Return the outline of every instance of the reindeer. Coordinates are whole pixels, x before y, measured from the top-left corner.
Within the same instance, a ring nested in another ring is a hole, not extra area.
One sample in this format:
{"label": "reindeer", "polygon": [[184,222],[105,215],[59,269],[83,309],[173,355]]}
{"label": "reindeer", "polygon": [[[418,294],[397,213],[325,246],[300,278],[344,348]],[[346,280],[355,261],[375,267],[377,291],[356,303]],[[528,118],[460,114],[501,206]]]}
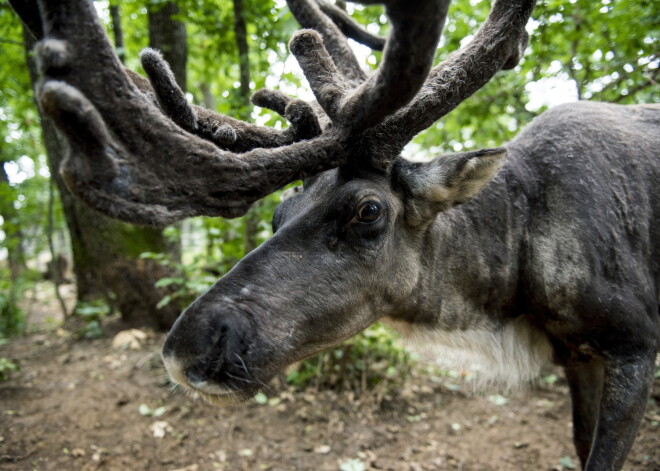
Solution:
{"label": "reindeer", "polygon": [[[273,216],[274,236],[250,254],[184,311],[168,334],[161,355],[173,381],[215,402],[248,398],[287,365],[346,339],[380,319],[387,319],[406,336],[467,353],[503,384],[528,383],[548,361],[564,366],[573,404],[574,442],[583,467],[589,471],[620,470],[632,444],[649,397],[660,336],[660,107],[651,105],[621,106],[587,102],[561,106],[543,114],[506,147],[439,156],[429,162],[412,162],[399,156],[405,144],[485,84],[498,70],[515,67],[528,41],[524,28],[535,3],[531,0],[496,0],[485,23],[468,44],[435,67],[431,66],[450,1],[382,0],[393,27],[387,41],[366,34],[337,8],[311,0],[288,0],[289,7],[304,29],[293,34],[290,45],[318,101],[310,104],[270,90],[258,91],[252,102],[283,114],[291,124],[287,130],[274,130],[246,123],[188,104],[159,53],[146,49],[141,58],[149,80],[122,68],[106,38],[89,0],[39,1],[42,21],[24,13],[27,2],[12,0],[28,24],[45,35],[37,49],[43,75],[37,99],[67,138],[70,150],[61,170],[71,190],[104,214],[130,222],[160,226],[196,215],[232,217],[244,214],[253,202],[293,181],[303,178],[303,186],[279,206]],[[365,73],[348,45],[347,36],[384,50],[381,66],[372,74]]]}

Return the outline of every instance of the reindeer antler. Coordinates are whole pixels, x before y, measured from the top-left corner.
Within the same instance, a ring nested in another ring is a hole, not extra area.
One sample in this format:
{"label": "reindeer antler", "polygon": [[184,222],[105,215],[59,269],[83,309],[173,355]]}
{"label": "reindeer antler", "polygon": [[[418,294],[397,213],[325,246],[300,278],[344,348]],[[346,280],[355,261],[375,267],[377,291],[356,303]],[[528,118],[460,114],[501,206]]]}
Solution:
{"label": "reindeer antler", "polygon": [[[252,203],[290,182],[336,166],[346,159],[341,143],[332,133],[307,142],[292,142],[302,136],[295,130],[289,134],[260,128],[198,108],[193,109],[186,105],[167,68],[157,55],[149,52],[143,56],[154,81],[154,92],[166,113],[174,118],[174,122],[164,116],[145,94],[139,91],[119,63],[98,21],[91,0],[64,0],[57,2],[40,2],[46,39],[39,44],[37,50],[44,79],[38,93],[39,102],[68,138],[70,151],[61,168],[65,180],[73,191],[92,206],[113,217],[136,223],[162,225],[190,216],[203,215],[232,217],[244,214]],[[303,138],[318,134],[318,126],[309,108],[297,101],[286,106],[304,127]],[[168,101],[164,92],[168,87],[172,98]],[[221,145],[216,146],[196,134]]]}
{"label": "reindeer antler", "polygon": [[222,148],[236,152],[245,152],[257,148],[268,148],[284,146],[300,140],[310,139],[319,135],[321,131],[317,117],[310,105],[301,100],[294,100],[276,91],[262,90],[258,99],[262,105],[272,109],[272,103],[277,102],[277,112],[288,119],[291,125],[288,129],[281,131],[271,128],[259,126],[216,113],[210,110],[188,103],[183,92],[178,85],[169,66],[158,51],[148,48],[141,52],[142,65],[149,78],[155,95],[163,111],[177,124],[187,131],[210,141]]}
{"label": "reindeer antler", "polygon": [[412,102],[390,117],[373,132],[390,136],[390,143],[398,153],[414,136],[431,125],[452,110],[484,85],[500,70],[514,68],[522,57],[528,42],[528,35],[525,30],[525,26],[535,5],[535,0],[496,0],[488,17],[469,44],[455,52],[431,71],[422,88]]}
{"label": "reindeer antler", "polygon": [[381,64],[374,74],[368,77],[360,68],[345,38],[336,25],[325,16],[317,3],[311,0],[289,0],[289,6],[301,25],[316,30],[300,31],[293,36],[290,47],[303,70],[318,101],[333,122],[353,134],[358,133],[381,122],[389,115],[408,103],[420,89],[432,65],[435,52],[446,17],[449,0],[426,1],[420,0],[388,0],[381,2],[365,1],[361,3],[385,3],[392,26],[385,48]]}
{"label": "reindeer antler", "polygon": [[[150,81],[123,68],[108,42],[90,0],[39,1],[45,38],[37,47],[44,79],[38,93],[42,108],[50,114],[69,140],[70,152],[61,169],[67,183],[82,199],[106,214],[129,222],[160,225],[195,215],[234,217],[245,213],[252,203],[289,182],[341,165],[347,160],[392,160],[407,141],[480,87],[501,67],[515,65],[524,47],[524,26],[533,6],[533,0],[499,0],[472,43],[429,73],[450,0],[365,0],[361,3],[384,3],[392,24],[380,67],[370,76],[361,69],[342,31],[380,47],[378,38],[365,35],[336,8],[310,0],[287,0],[293,13],[302,25],[310,29],[295,33],[290,44],[323,110],[275,91],[261,90],[252,100],[283,115],[292,123],[287,130],[279,131],[239,121],[187,103],[167,64],[157,52],[147,49],[141,56]],[[35,0],[11,0],[13,5],[33,4]]]}
{"label": "reindeer antler", "polygon": [[381,2],[366,0],[360,3],[385,3],[392,27],[381,65],[371,77],[366,77],[338,27],[321,13],[329,8],[312,0],[289,0],[290,8],[302,26],[316,30],[322,35],[322,41],[314,33],[298,32],[292,39],[292,49],[308,79],[319,103],[336,124],[347,128],[352,141],[347,147],[350,162],[366,155],[369,163],[386,168],[414,136],[434,123],[479,89],[499,70],[514,68],[522,56],[528,40],[525,28],[536,0],[496,0],[489,16],[472,41],[429,72],[433,53],[446,16],[449,1],[392,0]]}

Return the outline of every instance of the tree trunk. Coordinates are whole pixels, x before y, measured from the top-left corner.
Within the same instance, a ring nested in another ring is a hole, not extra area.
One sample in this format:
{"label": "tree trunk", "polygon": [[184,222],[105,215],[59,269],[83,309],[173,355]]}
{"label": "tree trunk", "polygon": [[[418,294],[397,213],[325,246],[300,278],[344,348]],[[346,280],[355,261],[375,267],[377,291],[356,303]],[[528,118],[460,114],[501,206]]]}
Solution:
{"label": "tree trunk", "polygon": [[237,48],[239,54],[240,86],[239,91],[241,99],[241,106],[238,118],[248,121],[250,117],[250,69],[248,51],[247,34],[247,30],[244,17],[243,0],[233,0],[234,14],[234,30]]}
{"label": "tree trunk", "polygon": [[178,84],[184,92],[187,90],[186,73],[187,51],[187,40],[185,23],[179,21],[174,18],[179,12],[179,8],[175,2],[168,2],[163,4],[161,1],[155,2],[152,0],[148,7],[149,41],[150,47],[157,49],[161,51],[165,60],[169,63]]}
{"label": "tree trunk", "polygon": [[119,4],[111,4],[109,8],[110,10],[114,39],[115,46],[115,50],[121,62],[125,64],[125,51],[123,35],[123,31],[121,25],[121,20]]}
{"label": "tree trunk", "polygon": [[[247,30],[243,5],[243,0],[233,0],[234,16],[234,30],[237,49],[240,75],[240,86],[239,90],[240,102],[240,106],[237,118],[241,119],[245,121],[249,121],[251,108],[250,101],[250,74],[249,51],[247,39]],[[256,248],[259,219],[257,212],[257,208],[260,203],[258,201],[247,214],[243,217],[244,225],[244,253],[247,254]]]}
{"label": "tree trunk", "polygon": [[[160,278],[173,275],[154,260],[140,259],[139,255],[144,252],[167,252],[170,248],[161,231],[151,228],[138,227],[116,221],[106,217],[87,206],[73,195],[65,185],[58,170],[65,153],[65,144],[51,120],[40,112],[44,144],[46,149],[50,171],[59,192],[72,246],[73,262],[78,292],[78,302],[114,298],[113,303],[121,313],[122,320],[128,325],[166,329],[170,327],[180,312],[174,303],[157,310],[156,305],[167,293],[154,287],[154,283]],[[27,54],[27,62],[34,87],[37,77],[34,59]],[[27,52],[33,49],[34,42],[32,36],[24,29],[24,40]]]}
{"label": "tree trunk", "polygon": [[203,103],[204,107],[210,110],[215,110],[216,105],[215,98],[211,92],[211,90],[208,84],[204,82],[200,82],[198,86],[202,93]]}

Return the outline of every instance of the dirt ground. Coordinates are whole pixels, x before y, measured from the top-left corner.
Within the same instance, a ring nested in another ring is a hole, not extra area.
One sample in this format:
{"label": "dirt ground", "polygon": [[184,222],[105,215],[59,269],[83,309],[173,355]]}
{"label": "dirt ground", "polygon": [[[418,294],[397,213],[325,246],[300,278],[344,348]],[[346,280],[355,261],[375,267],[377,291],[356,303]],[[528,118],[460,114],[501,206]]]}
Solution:
{"label": "dirt ground", "polygon": [[[19,338],[0,347],[0,356],[16,361],[21,369],[0,385],[0,469],[7,470],[293,470],[559,470],[580,468],[571,443],[571,426],[567,387],[560,375],[556,382],[543,382],[531,391],[510,395],[466,394],[467,387],[447,378],[416,371],[402,388],[389,392],[379,403],[372,394],[357,398],[349,392],[281,390],[265,400],[231,408],[220,408],[197,401],[170,387],[158,355],[163,336],[151,333],[138,349],[114,348],[110,339],[77,342],[60,330]],[[625,470],[660,470],[660,382],[658,378],[641,429],[627,463]]]}

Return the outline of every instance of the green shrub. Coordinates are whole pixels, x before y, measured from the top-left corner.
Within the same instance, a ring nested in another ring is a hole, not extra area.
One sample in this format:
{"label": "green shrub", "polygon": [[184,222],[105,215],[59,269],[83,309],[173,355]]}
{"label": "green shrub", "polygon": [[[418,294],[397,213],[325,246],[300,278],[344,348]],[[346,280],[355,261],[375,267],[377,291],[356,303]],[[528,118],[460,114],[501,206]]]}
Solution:
{"label": "green shrub", "polygon": [[111,313],[111,309],[106,302],[98,300],[99,301],[87,302],[82,302],[77,305],[73,313],[73,315],[78,317],[82,322],[82,328],[78,329],[77,333],[80,338],[93,339],[103,337],[104,333],[102,327],[102,320]]}
{"label": "green shrub", "polygon": [[5,357],[0,357],[0,383],[8,380],[12,372],[20,371],[17,364]]}
{"label": "green shrub", "polygon": [[351,390],[358,395],[376,388],[384,392],[406,380],[414,363],[406,351],[398,344],[396,334],[380,323],[376,323],[363,332],[333,348],[315,355],[301,362],[287,375],[287,383],[301,389],[312,387],[318,389]]}
{"label": "green shrub", "polygon": [[0,338],[3,338],[22,333],[25,326],[25,314],[19,307],[17,303],[24,290],[23,282],[14,282],[10,281],[8,276],[3,273],[0,279]]}

